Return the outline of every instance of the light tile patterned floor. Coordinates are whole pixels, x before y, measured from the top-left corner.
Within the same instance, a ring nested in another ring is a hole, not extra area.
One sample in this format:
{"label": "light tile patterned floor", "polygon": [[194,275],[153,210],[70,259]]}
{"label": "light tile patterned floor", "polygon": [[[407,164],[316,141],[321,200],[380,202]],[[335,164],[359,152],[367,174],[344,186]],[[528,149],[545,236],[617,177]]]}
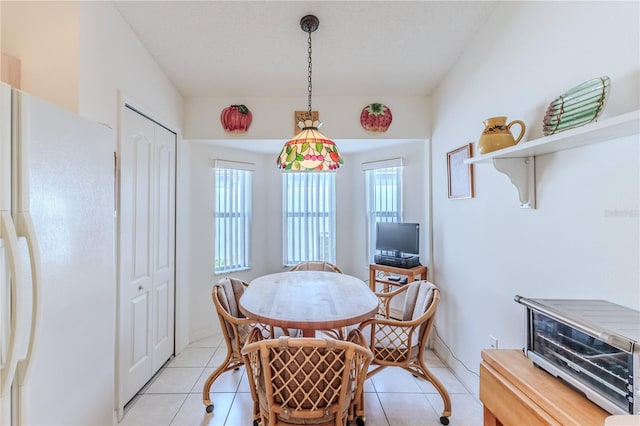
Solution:
{"label": "light tile patterned floor", "polygon": [[[189,345],[183,352],[169,362],[140,392],[126,408],[124,417],[120,425],[187,426],[250,426],[252,422],[252,401],[244,369],[224,373],[213,385],[211,394],[216,408],[212,414],[206,413],[201,398],[201,390],[206,377],[224,360],[226,349],[222,335],[217,335]],[[443,406],[439,395],[430,383],[424,381],[399,368],[388,368],[365,382],[366,426],[438,426],[440,414]],[[479,401],[469,393],[446,366],[432,352],[427,352],[426,359],[431,370],[443,383],[450,393],[452,404],[451,426],[482,426],[482,407]]]}

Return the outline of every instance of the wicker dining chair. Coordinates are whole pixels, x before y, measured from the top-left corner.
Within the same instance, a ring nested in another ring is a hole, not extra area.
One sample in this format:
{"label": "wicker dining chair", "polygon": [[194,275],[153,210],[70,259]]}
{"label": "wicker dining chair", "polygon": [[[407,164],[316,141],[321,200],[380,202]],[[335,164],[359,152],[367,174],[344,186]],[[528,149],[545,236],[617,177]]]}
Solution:
{"label": "wicker dining chair", "polygon": [[[439,421],[444,425],[448,425],[451,412],[451,402],[449,394],[441,382],[429,371],[423,358],[437,308],[440,298],[440,291],[435,285],[427,281],[423,280],[414,282],[389,293],[375,293],[381,299],[381,308],[377,317],[363,322],[358,328],[363,334],[374,356],[371,364],[373,368],[367,373],[367,379],[388,367],[401,367],[414,375],[432,383],[442,398],[445,407]],[[405,299],[401,320],[397,320],[388,317],[390,300],[404,293]]]}
{"label": "wicker dining chair", "polygon": [[298,424],[329,425],[344,426],[348,420],[355,420],[360,425],[364,424],[364,399],[363,390],[366,373],[372,358],[372,354],[359,331],[355,329],[349,336],[348,341],[322,338],[294,338],[286,337],[264,340],[261,331],[254,328],[242,351],[254,404],[254,425],[268,426]]}
{"label": "wicker dining chair", "polygon": [[343,273],[343,271],[336,265],[329,262],[321,261],[305,261],[307,262],[302,262],[290,268],[289,271],[319,271],[332,272]]}
{"label": "wicker dining chair", "polygon": [[[227,277],[214,284],[212,291],[212,298],[219,319],[227,350],[226,356],[221,365],[216,368],[206,380],[202,392],[202,399],[208,413],[213,412],[214,405],[210,397],[210,391],[214,382],[222,373],[239,368],[244,365],[241,350],[251,330],[258,328],[265,337],[276,337],[276,332],[273,327],[258,323],[245,317],[239,310],[239,300],[248,284],[240,279]],[[278,329],[279,334],[289,335],[289,331]]]}

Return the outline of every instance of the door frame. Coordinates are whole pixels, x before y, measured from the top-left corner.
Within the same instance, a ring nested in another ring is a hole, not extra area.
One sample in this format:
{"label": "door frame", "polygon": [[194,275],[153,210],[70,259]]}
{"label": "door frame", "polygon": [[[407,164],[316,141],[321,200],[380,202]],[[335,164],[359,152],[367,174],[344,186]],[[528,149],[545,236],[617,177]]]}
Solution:
{"label": "door frame", "polygon": [[174,251],[175,261],[174,280],[175,284],[174,295],[174,354],[177,354],[188,345],[188,325],[183,316],[187,310],[185,304],[189,298],[183,283],[188,282],[184,274],[182,250],[183,235],[187,235],[182,218],[185,214],[179,206],[187,205],[183,199],[182,183],[184,179],[181,164],[187,156],[183,151],[182,134],[180,128],[162,117],[152,109],[124,94],[118,89],[117,122],[117,137],[114,168],[115,168],[114,204],[116,225],[115,245],[116,271],[116,321],[114,325],[116,329],[115,360],[115,399],[114,414],[117,422],[121,421],[124,415],[124,404],[119,397],[123,393],[120,368],[123,364],[121,359],[120,330],[121,295],[120,290],[120,238],[120,222],[119,218],[120,208],[120,157],[123,140],[122,133],[122,126],[125,108],[131,109],[170,131],[176,134],[175,217],[175,243]]}

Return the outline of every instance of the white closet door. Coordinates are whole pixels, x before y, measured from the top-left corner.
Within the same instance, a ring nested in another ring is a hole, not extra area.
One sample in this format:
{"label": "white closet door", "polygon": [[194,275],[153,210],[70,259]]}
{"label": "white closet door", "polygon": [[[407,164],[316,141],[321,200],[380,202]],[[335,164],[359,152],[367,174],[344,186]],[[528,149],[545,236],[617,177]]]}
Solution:
{"label": "white closet door", "polygon": [[154,193],[153,226],[154,234],[152,282],[153,293],[152,354],[152,368],[153,372],[157,371],[169,358],[174,352],[174,320],[175,266],[175,134],[156,124],[155,129],[153,173],[154,177],[153,188]]}
{"label": "white closet door", "polygon": [[119,399],[122,405],[131,399],[172,355],[174,351],[174,320],[175,198],[175,134],[135,111],[125,107],[123,111],[120,168],[121,172],[119,269],[120,279],[120,322],[118,343],[120,350],[120,363],[119,372],[121,394]]}

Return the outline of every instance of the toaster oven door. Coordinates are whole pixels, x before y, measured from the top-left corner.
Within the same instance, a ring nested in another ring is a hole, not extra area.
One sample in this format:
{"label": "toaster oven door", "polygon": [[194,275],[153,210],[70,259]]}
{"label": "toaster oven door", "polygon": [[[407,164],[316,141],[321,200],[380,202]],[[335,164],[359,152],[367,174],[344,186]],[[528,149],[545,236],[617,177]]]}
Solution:
{"label": "toaster oven door", "polygon": [[600,397],[605,399],[622,413],[633,413],[633,354],[621,350],[598,339],[539,312],[529,310],[529,350],[533,352],[559,370],[561,377],[567,375],[582,384],[582,390],[588,389],[592,390]]}

